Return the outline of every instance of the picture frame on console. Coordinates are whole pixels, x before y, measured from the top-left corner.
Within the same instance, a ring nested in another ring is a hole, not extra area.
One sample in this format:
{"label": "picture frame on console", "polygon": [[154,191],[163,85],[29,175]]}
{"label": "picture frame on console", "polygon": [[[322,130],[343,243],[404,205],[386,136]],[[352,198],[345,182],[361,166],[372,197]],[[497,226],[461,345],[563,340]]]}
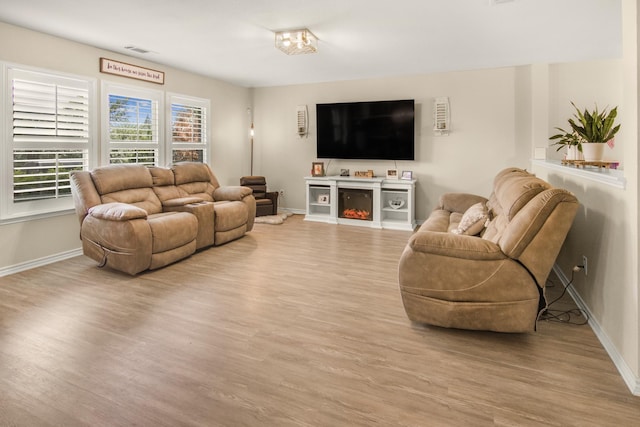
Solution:
{"label": "picture frame on console", "polygon": [[412,180],[413,178],[413,176],[412,171],[403,171],[401,177],[401,179],[406,180]]}
{"label": "picture frame on console", "polygon": [[396,169],[388,169],[387,171],[386,178],[389,179],[398,179],[398,170]]}
{"label": "picture frame on console", "polygon": [[317,203],[322,204],[329,204],[329,194],[320,194],[317,199]]}
{"label": "picture frame on console", "polygon": [[324,166],[324,162],[312,162],[312,176],[324,176],[325,174]]}

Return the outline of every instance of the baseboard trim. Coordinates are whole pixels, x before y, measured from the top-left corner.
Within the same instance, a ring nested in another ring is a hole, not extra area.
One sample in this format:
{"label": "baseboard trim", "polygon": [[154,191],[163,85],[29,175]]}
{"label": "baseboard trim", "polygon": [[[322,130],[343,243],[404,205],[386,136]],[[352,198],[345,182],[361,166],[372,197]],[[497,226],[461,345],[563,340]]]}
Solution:
{"label": "baseboard trim", "polygon": [[284,208],[279,208],[281,209],[277,209],[281,212],[289,212],[295,214],[302,214],[302,215],[306,214],[306,211],[303,209]]}
{"label": "baseboard trim", "polygon": [[[278,210],[282,212],[290,212],[294,214],[299,214],[304,215],[306,214],[306,210],[302,209],[284,208],[279,208]],[[416,222],[417,226],[418,226],[422,225],[425,221],[426,220],[416,220]]]}
{"label": "baseboard trim", "polygon": [[[629,389],[633,395],[640,396],[640,378],[635,375],[624,360],[615,346],[594,317],[586,303],[573,287],[569,287],[567,290],[569,294],[573,299],[578,307],[586,312],[589,317],[588,323],[610,357]],[[569,279],[558,265],[554,263],[553,270],[562,283],[565,288],[569,285]]]}
{"label": "baseboard trim", "polygon": [[49,264],[71,258],[77,256],[82,255],[82,249],[79,248],[68,251],[33,260],[5,267],[0,268],[0,277],[6,276]]}

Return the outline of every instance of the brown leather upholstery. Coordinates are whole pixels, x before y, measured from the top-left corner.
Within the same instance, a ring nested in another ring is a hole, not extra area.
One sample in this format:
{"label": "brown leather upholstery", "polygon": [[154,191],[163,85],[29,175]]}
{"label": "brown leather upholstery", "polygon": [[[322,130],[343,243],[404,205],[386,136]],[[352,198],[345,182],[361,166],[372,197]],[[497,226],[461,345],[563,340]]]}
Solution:
{"label": "brown leather upholstery", "polygon": [[268,192],[265,177],[261,176],[245,176],[240,178],[240,185],[251,188],[253,191],[254,198],[256,199],[256,216],[260,216],[273,215],[277,214],[278,196],[278,192]]}
{"label": "brown leather upholstery", "polygon": [[[544,294],[545,283],[572,223],[579,205],[574,195],[565,190],[556,188],[521,169],[509,168],[502,171],[495,177],[493,191],[488,199],[481,196],[457,193],[444,194],[430,216],[411,237],[401,257],[399,265],[399,284],[406,313],[412,321],[446,327],[505,332],[523,332],[533,330],[539,313],[546,305]],[[481,235],[473,236],[452,233],[466,210],[478,202],[485,203],[489,210],[490,221]]]}
{"label": "brown leather upholstery", "polygon": [[104,265],[131,274],[135,274],[144,270],[160,268],[192,254],[196,251],[197,220],[193,215],[183,212],[163,212],[161,203],[152,189],[153,180],[148,168],[141,165],[111,165],[90,171],[74,172],[71,177],[72,191],[76,208],[81,224],[81,237],[84,254]]}
{"label": "brown leather upholstery", "polygon": [[252,230],[254,222],[256,209],[256,202],[250,188],[241,186],[221,186],[208,165],[195,162],[181,162],[174,164],[171,168],[175,177],[175,183],[179,190],[182,197],[196,197],[206,201],[214,201],[214,245],[220,245],[240,237]]}
{"label": "brown leather upholstery", "polygon": [[255,215],[255,202],[250,189],[238,186],[221,187],[207,164],[199,163],[174,164],[173,168],[146,167],[134,164],[113,165],[97,168],[92,171],[74,172],[71,177],[72,193],[81,228],[80,235],[84,254],[104,265],[131,274],[136,274],[144,270],[160,268],[190,255],[199,249],[212,245],[219,245],[241,237],[252,228]]}

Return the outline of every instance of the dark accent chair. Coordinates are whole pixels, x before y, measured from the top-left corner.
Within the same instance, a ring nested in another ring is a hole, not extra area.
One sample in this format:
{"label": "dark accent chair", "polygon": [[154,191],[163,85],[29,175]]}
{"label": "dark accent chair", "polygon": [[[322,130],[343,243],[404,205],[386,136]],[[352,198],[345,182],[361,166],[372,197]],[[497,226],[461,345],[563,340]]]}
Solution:
{"label": "dark accent chair", "polygon": [[278,192],[268,192],[265,177],[261,176],[245,176],[240,178],[240,185],[251,188],[253,190],[253,194],[256,201],[256,216],[260,216],[273,215],[277,214]]}

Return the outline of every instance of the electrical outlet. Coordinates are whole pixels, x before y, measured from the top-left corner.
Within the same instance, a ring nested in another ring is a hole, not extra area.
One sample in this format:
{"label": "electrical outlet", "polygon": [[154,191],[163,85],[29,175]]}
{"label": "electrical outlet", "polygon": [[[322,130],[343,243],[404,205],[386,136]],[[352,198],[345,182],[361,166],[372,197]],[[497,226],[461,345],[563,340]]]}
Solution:
{"label": "electrical outlet", "polygon": [[279,191],[279,195],[280,197],[284,197],[284,189],[280,189]]}
{"label": "electrical outlet", "polygon": [[584,254],[582,257],[582,263],[585,276],[589,275],[588,274],[588,260],[586,256]]}

